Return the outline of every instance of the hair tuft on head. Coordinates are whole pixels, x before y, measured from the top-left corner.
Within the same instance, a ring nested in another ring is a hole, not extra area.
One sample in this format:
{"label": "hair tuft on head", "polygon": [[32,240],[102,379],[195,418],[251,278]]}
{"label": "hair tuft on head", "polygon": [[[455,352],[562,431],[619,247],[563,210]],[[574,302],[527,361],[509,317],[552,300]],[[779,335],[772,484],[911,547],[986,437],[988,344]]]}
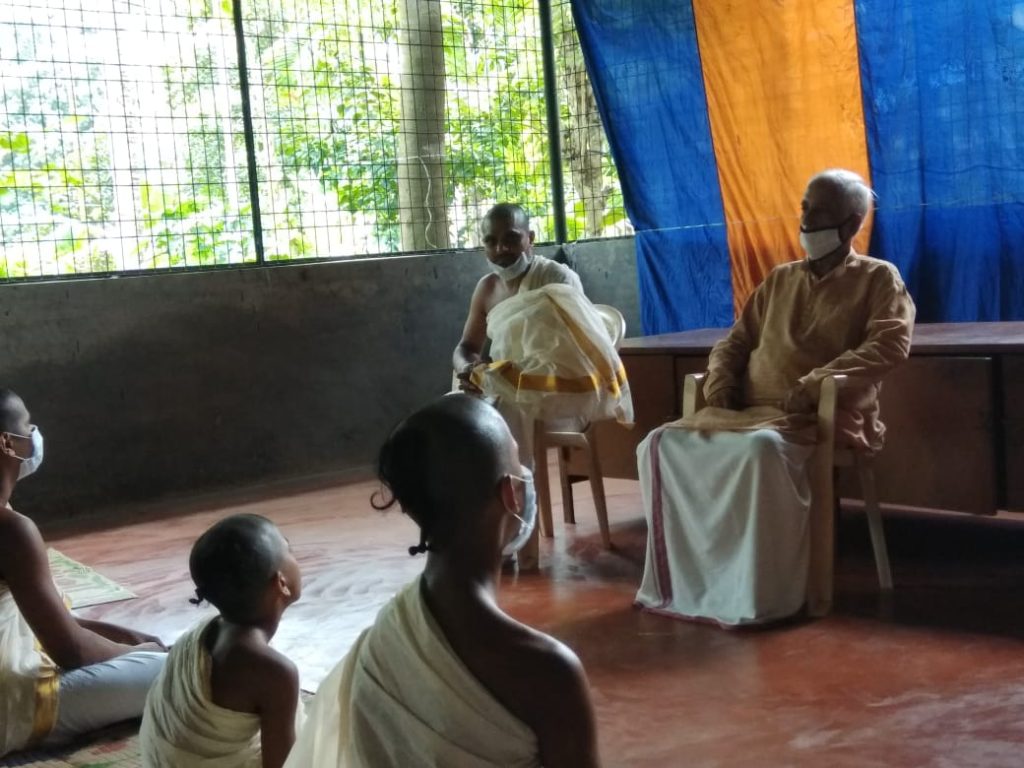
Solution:
{"label": "hair tuft on head", "polygon": [[256,619],[267,589],[278,570],[287,547],[273,522],[259,515],[241,514],[224,518],[213,525],[197,540],[192,549],[189,562],[190,573],[196,586],[195,604],[206,601],[215,606],[226,619],[240,624]]}

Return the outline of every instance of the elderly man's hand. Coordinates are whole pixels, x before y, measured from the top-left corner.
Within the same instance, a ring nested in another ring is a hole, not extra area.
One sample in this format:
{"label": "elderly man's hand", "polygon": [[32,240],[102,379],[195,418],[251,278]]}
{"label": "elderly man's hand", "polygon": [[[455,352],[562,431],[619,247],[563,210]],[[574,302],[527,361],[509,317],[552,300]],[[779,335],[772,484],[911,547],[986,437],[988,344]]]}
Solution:
{"label": "elderly man's hand", "polygon": [[816,401],[800,383],[788,390],[782,402],[782,409],[789,413],[810,413],[814,411],[817,405]]}
{"label": "elderly man's hand", "polygon": [[721,389],[714,393],[705,397],[705,402],[708,407],[711,407],[735,410],[735,399],[730,389]]}

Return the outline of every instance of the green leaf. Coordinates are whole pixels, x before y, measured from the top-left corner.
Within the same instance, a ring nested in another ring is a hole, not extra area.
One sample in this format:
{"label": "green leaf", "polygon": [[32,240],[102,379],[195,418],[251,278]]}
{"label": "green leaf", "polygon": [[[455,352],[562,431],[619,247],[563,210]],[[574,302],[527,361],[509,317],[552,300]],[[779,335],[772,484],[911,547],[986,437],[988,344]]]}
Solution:
{"label": "green leaf", "polygon": [[18,133],[9,133],[6,135],[0,134],[0,148],[6,149],[15,154],[26,154],[29,152],[30,144],[28,133],[20,132]]}

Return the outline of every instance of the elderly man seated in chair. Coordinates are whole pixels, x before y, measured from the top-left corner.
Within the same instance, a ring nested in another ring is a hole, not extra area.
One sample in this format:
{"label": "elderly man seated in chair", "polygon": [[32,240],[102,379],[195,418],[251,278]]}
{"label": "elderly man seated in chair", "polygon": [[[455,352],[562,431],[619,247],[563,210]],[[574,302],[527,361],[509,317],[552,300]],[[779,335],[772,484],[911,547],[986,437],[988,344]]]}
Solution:
{"label": "elderly man seated in chair", "polygon": [[[590,421],[611,418],[632,422],[632,406],[624,370],[602,316],[584,294],[578,276],[567,267],[533,252],[534,235],[526,212],[518,205],[502,203],[491,208],[481,222],[481,236],[491,272],[479,280],[472,297],[463,334],[453,353],[453,365],[462,390],[486,397],[504,417],[519,446],[520,461],[530,473],[534,468],[534,429],[538,422],[555,431],[579,431]],[[533,569],[536,565],[536,537],[520,554],[520,568]],[[490,355],[484,352],[490,339]]]}
{"label": "elderly man seated in chair", "polygon": [[800,241],[807,258],[776,267],[752,295],[728,336],[713,348],[704,385],[705,409],[653,431],[638,447],[638,464],[649,531],[644,575],[636,603],[655,612],[734,625],[772,621],[797,613],[804,603],[808,580],[810,487],[807,471],[816,440],[815,413],[822,381],[831,375],[848,377],[836,410],[836,443],[870,453],[883,447],[884,427],[879,418],[878,394],[883,376],[908,357],[915,307],[894,265],[856,253],[851,245],[870,209],[873,194],[860,176],[847,170],[827,170],[810,179],[802,204]]}

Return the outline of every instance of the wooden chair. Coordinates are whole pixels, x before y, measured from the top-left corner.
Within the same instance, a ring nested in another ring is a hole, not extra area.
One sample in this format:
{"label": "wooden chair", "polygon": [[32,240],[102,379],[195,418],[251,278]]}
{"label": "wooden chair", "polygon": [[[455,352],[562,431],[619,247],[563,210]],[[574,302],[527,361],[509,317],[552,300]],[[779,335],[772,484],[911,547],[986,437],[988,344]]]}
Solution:
{"label": "wooden chair", "polygon": [[[821,385],[817,414],[817,445],[809,466],[811,493],[809,567],[807,594],[808,613],[813,616],[824,616],[831,610],[834,590],[835,514],[836,505],[835,482],[837,471],[842,468],[856,468],[861,486],[880,586],[883,591],[891,591],[893,585],[873,467],[874,456],[835,446],[835,416],[839,390],[846,385],[847,377],[838,375],[825,378]],[[682,411],[684,416],[692,415],[705,406],[703,392],[704,374],[689,374],[684,381]]]}
{"label": "wooden chair", "polygon": [[[535,477],[542,534],[548,538],[553,536],[552,507],[547,459],[548,448],[557,448],[564,522],[568,524],[575,524],[575,514],[571,483],[588,478],[591,487],[603,545],[607,549],[611,549],[611,543],[595,423],[588,424],[583,431],[548,431],[543,423],[536,422],[534,437]],[[598,304],[594,306],[604,321],[614,345],[618,350],[626,331],[625,319],[617,309],[611,306]],[[582,475],[572,475],[569,469],[573,450],[581,452],[585,463],[586,473]]]}

